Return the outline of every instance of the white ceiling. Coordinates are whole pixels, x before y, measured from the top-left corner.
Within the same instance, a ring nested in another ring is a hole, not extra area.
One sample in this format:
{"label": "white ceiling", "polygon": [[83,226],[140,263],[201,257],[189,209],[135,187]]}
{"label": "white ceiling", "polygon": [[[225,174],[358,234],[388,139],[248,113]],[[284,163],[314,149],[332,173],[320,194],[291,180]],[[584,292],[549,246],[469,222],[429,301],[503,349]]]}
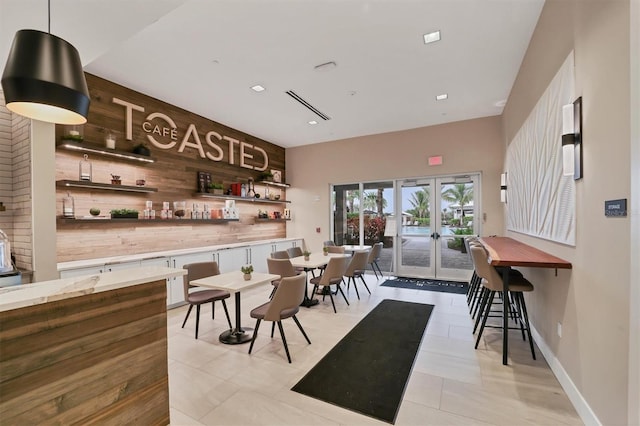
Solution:
{"label": "white ceiling", "polygon": [[[51,0],[51,33],[70,41],[79,51],[86,71],[175,105],[215,121],[285,147],[433,125],[501,114],[545,0],[126,0]],[[5,62],[14,32],[25,27],[47,31],[47,0],[0,0],[0,64]],[[327,122],[319,118],[285,94],[291,89],[330,118]],[[425,46],[422,34],[440,29],[442,41]],[[332,70],[316,71],[314,66],[331,61],[338,65]],[[267,89],[259,94],[249,88],[258,83]],[[435,96],[447,92],[448,100],[436,102]],[[320,123],[312,126],[307,122],[315,119]]]}

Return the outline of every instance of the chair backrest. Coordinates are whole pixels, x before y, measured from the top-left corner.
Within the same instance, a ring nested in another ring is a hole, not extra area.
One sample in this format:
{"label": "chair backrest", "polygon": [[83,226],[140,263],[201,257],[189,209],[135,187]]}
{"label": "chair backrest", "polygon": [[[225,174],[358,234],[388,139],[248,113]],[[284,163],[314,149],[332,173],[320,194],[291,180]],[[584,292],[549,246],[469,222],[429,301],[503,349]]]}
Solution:
{"label": "chair backrest", "polygon": [[274,274],[279,275],[283,278],[297,275],[295,269],[288,258],[284,259],[267,258],[268,270],[270,274]]}
{"label": "chair backrest", "polygon": [[303,256],[303,252],[301,247],[292,247],[287,249],[290,259],[291,258],[302,256]]}
{"label": "chair backrest", "polygon": [[353,254],[347,267],[346,271],[344,275],[347,276],[354,276],[355,273],[362,273],[357,271],[362,271],[366,269],[367,262],[369,257],[369,251],[358,251]]}
{"label": "chair backrest", "polygon": [[326,246],[328,250],[329,253],[345,253],[345,250],[343,246]]}
{"label": "chair backrest", "polygon": [[324,247],[333,246],[337,245],[331,240],[326,240],[328,241],[324,241],[323,244]]}
{"label": "chair backrest", "polygon": [[289,254],[286,250],[282,250],[280,251],[276,251],[271,253],[271,258],[276,259],[288,259],[290,258]]}
{"label": "chair backrest", "polygon": [[304,298],[306,279],[305,275],[301,274],[290,277],[285,277],[281,280],[265,314],[264,320],[269,321],[276,321],[280,320],[284,310],[289,310],[288,314],[292,315],[298,312],[300,305]]}
{"label": "chair backrest", "polygon": [[477,274],[487,282],[482,283],[489,289],[495,291],[501,291],[503,287],[502,283],[502,279],[496,269],[488,263],[488,254],[483,246],[475,245],[471,244],[470,248],[475,269]]}
{"label": "chair backrest", "polygon": [[206,277],[220,274],[220,271],[217,262],[213,261],[201,262],[186,264],[182,268],[187,270],[187,274],[183,276],[183,285],[185,301],[188,301],[189,289],[193,287],[198,287],[189,284],[191,281]]}
{"label": "chair backrest", "polygon": [[379,243],[375,243],[372,247],[369,253],[369,257],[367,263],[373,263],[373,262],[378,260],[380,256],[383,245],[383,244],[384,243],[380,242]]}
{"label": "chair backrest", "polygon": [[465,237],[463,241],[464,241],[464,243],[467,253],[469,253],[469,256],[471,256],[470,251],[470,243],[473,242],[477,241],[477,237],[475,236],[471,236],[469,237]]}
{"label": "chair backrest", "polygon": [[344,274],[346,270],[347,265],[348,257],[331,257],[329,261],[325,270],[320,278],[319,285],[331,285],[341,281]]}

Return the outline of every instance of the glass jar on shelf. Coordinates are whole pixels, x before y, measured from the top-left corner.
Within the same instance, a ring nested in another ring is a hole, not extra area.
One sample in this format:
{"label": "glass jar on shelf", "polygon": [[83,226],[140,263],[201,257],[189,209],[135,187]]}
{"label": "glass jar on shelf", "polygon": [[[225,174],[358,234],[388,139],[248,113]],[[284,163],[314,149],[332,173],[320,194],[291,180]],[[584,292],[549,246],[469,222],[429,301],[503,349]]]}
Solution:
{"label": "glass jar on shelf", "polygon": [[70,194],[68,191],[65,197],[63,197],[63,203],[62,216],[66,218],[74,218],[75,216],[74,199]]}
{"label": "glass jar on shelf", "polygon": [[174,201],[173,206],[174,204],[174,209],[173,214],[175,217],[180,218],[184,217],[186,214],[186,202],[184,201]]}
{"label": "glass jar on shelf", "polygon": [[92,182],[92,165],[88,158],[88,154],[84,154],[83,159],[79,163],[79,181],[85,181]]}
{"label": "glass jar on shelf", "polygon": [[247,187],[246,196],[252,198],[254,198],[256,194],[255,192],[253,179],[251,178],[248,179]]}

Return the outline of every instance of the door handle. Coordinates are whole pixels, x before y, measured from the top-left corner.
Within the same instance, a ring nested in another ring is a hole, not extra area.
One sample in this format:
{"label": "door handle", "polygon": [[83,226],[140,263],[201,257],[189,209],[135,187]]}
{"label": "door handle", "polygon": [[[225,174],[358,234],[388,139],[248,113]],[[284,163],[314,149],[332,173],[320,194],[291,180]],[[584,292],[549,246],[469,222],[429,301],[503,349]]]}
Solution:
{"label": "door handle", "polygon": [[431,234],[431,238],[436,239],[434,240],[438,240],[440,237],[440,236],[437,232],[435,232]]}

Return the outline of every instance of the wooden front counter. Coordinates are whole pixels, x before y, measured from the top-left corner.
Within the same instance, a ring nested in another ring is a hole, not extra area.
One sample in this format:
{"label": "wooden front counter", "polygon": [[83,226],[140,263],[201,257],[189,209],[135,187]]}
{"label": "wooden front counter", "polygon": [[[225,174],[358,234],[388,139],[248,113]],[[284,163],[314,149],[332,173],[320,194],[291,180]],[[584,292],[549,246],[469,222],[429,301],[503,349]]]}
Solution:
{"label": "wooden front counter", "polygon": [[[89,290],[90,294],[51,297],[45,302],[0,312],[0,417],[3,425],[49,424],[129,424],[162,425],[169,424],[166,311],[166,279],[156,279],[150,282],[103,291]],[[0,294],[0,302],[3,297],[14,294]]]}

